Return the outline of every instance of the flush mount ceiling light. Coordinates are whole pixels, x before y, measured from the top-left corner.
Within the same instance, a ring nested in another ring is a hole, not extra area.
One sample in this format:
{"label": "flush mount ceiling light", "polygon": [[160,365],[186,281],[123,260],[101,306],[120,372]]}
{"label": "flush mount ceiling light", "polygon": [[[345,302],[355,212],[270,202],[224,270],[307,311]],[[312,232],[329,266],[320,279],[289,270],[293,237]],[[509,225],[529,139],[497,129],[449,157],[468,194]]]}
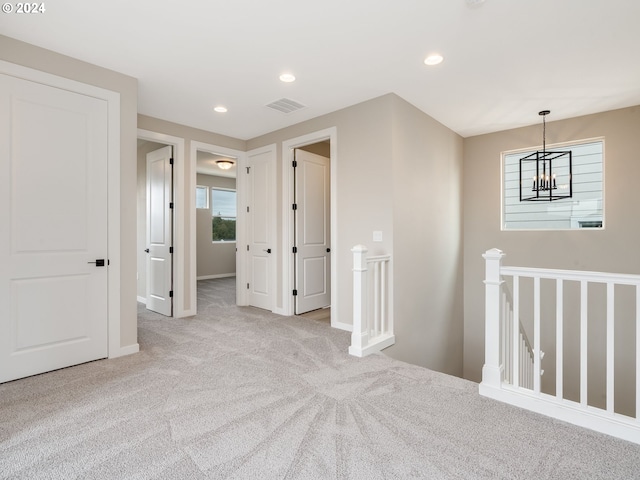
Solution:
{"label": "flush mount ceiling light", "polygon": [[444,59],[442,55],[438,54],[431,54],[425,58],[424,63],[429,66],[432,66],[440,64]]}
{"label": "flush mount ceiling light", "polygon": [[279,78],[282,82],[289,83],[293,82],[297,79],[296,78],[293,74],[289,73],[284,73],[280,75]]}
{"label": "flush mount ceiling light", "polygon": [[215,112],[222,113],[226,113],[228,111],[226,107],[219,105],[221,106],[216,106],[214,109]]}
{"label": "flush mount ceiling light", "polygon": [[[544,110],[538,113],[543,119],[543,149],[530,154],[520,159],[520,172],[519,176],[520,184],[520,201],[552,201],[572,197],[572,151],[546,151],[546,123],[545,119],[551,110]],[[533,177],[531,193],[528,193],[528,180],[524,179]]]}
{"label": "flush mount ceiling light", "polygon": [[219,168],[223,170],[229,170],[234,164],[234,162],[228,159],[219,159],[221,160],[216,160],[216,163]]}

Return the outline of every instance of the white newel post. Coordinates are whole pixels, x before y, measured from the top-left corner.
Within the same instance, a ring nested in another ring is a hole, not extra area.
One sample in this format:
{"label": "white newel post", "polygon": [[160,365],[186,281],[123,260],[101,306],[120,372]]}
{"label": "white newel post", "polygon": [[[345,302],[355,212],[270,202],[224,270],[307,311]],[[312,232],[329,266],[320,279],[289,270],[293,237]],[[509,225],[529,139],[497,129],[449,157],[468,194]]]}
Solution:
{"label": "white newel post", "polygon": [[504,256],[503,252],[497,249],[490,249],[483,256],[486,262],[485,279],[485,361],[482,371],[482,382],[485,386],[495,388],[501,388],[503,377],[503,367],[500,361],[500,297],[502,280],[500,275],[501,261]]}
{"label": "white newel post", "polygon": [[363,351],[366,347],[368,343],[369,331],[365,316],[366,312],[366,297],[367,265],[366,256],[368,249],[363,245],[356,245],[351,250],[353,254],[353,327],[349,352],[352,355],[360,357],[364,355]]}

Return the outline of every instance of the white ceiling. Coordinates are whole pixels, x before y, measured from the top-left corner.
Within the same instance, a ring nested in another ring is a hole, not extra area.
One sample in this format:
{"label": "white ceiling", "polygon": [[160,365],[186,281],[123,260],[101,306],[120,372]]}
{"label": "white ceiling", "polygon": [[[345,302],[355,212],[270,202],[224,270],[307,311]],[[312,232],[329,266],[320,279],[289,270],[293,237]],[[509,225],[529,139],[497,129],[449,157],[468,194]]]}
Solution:
{"label": "white ceiling", "polygon": [[[197,154],[196,165],[196,172],[205,174],[225,177],[236,178],[237,174],[237,158],[235,157],[219,155],[217,154],[198,150],[196,153]],[[227,170],[223,170],[215,163],[219,160],[229,160],[233,162],[233,166]]]}
{"label": "white ceiling", "polygon": [[[464,137],[541,122],[537,111],[551,109],[549,121],[640,104],[640,27],[640,0],[488,0],[473,7],[470,0],[224,0],[193,0],[187,3],[168,0],[112,0],[101,2],[82,0],[56,0],[45,2],[46,12],[39,14],[0,14],[0,33],[138,78],[140,113],[246,140],[392,91]],[[293,99],[307,107],[286,115],[264,106],[282,98]],[[440,66],[428,67],[422,62],[427,54],[438,51],[446,58]],[[296,83],[282,84],[277,77],[286,70],[296,75]],[[230,110],[225,114],[216,114],[212,108],[221,103]]]}

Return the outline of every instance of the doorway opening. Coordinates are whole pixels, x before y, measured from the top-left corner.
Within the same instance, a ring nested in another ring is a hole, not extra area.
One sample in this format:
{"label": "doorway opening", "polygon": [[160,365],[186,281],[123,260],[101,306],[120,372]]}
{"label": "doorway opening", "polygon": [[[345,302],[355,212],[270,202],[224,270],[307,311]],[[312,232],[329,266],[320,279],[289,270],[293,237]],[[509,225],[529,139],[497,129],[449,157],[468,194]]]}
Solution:
{"label": "doorway opening", "polygon": [[173,247],[174,243],[173,232],[174,217],[173,213],[174,193],[173,185],[174,181],[173,168],[174,158],[173,145],[139,138],[137,153],[137,294],[139,302],[145,304],[146,308],[166,316],[173,316]]}
{"label": "doorway opening", "polygon": [[[332,327],[347,330],[351,330],[351,325],[338,321],[339,302],[336,278],[336,265],[338,248],[336,222],[337,215],[336,188],[337,174],[337,129],[333,127],[283,142],[283,250],[291,253],[283,257],[283,314],[288,315],[301,314],[330,320]],[[305,298],[319,303],[304,306]],[[301,246],[305,243],[308,251],[300,255]],[[302,160],[310,160],[305,165],[301,164]],[[324,162],[318,161],[318,157],[324,158]]]}
{"label": "doorway opening", "polygon": [[195,190],[196,206],[196,260],[197,302],[198,308],[204,308],[208,303],[219,301],[223,298],[236,303],[237,233],[237,182],[238,156],[218,153],[213,149],[205,149],[201,147],[196,149],[196,186]]}
{"label": "doorway opening", "polygon": [[294,290],[294,314],[299,315],[314,313],[314,318],[330,319],[331,293],[331,242],[330,229],[331,225],[330,204],[330,140],[294,148],[293,175],[294,212],[293,216]]}
{"label": "doorway opening", "polygon": [[[244,242],[244,223],[242,217],[237,215],[243,202],[244,184],[237,175],[244,170],[245,152],[202,142],[191,141],[190,152],[190,167],[189,198],[194,199],[189,209],[191,221],[190,232],[189,259],[193,286],[191,300],[194,315],[199,303],[208,302],[215,294],[216,289],[222,288],[226,299],[234,299],[235,304],[243,306],[245,299],[245,291],[239,287],[244,283],[243,267],[244,263],[242,255],[238,255],[237,246]],[[198,296],[201,289],[207,298],[201,300]]]}

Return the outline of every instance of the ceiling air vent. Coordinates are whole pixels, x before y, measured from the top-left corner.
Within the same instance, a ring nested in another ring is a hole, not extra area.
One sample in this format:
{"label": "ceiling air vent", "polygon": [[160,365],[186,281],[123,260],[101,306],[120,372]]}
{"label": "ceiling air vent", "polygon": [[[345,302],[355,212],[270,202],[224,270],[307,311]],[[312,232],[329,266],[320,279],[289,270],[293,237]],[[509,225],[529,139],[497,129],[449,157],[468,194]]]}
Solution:
{"label": "ceiling air vent", "polygon": [[306,106],[295,101],[287,98],[283,98],[266,105],[266,107],[273,109],[286,114],[299,110],[306,107]]}

